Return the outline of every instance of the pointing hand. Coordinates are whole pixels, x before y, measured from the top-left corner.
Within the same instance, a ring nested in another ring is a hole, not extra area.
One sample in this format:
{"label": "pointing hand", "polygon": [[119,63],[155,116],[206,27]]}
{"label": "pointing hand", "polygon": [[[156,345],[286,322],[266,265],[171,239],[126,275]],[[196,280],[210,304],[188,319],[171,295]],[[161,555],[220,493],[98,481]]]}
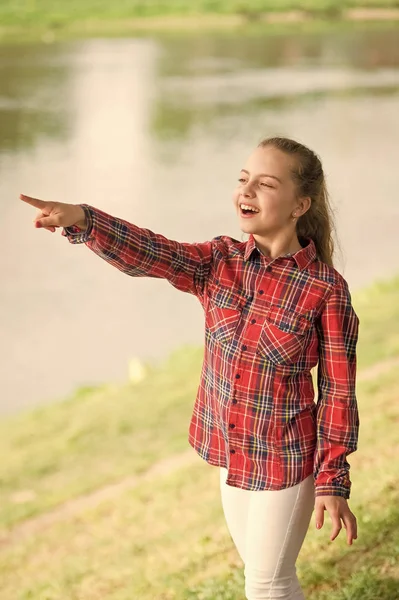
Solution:
{"label": "pointing hand", "polygon": [[84,231],[87,227],[86,219],[84,211],[81,206],[67,203],[44,201],[21,194],[20,199],[29,204],[39,209],[39,211],[34,220],[35,227],[39,228],[41,227],[50,231],[55,232],[57,227],[68,227],[75,225]]}

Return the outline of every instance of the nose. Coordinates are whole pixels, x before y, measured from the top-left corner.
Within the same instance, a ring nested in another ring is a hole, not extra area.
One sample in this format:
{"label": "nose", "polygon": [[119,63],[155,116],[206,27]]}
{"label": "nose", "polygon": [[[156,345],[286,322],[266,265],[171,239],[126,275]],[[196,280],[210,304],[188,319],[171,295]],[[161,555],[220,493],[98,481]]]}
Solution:
{"label": "nose", "polygon": [[254,196],[253,186],[248,182],[242,186],[241,195],[246,198],[250,198]]}

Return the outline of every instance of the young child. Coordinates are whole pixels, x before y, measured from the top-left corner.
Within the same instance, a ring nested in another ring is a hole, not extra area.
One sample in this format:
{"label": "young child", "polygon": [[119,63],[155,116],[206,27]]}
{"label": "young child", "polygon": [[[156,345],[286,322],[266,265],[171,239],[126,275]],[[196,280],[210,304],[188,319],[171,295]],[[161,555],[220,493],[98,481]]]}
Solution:
{"label": "young child", "polygon": [[[85,243],[93,252],[129,276],[164,278],[178,290],[196,295],[205,312],[205,349],[200,381],[189,427],[188,441],[206,462],[219,467],[221,500],[228,529],[244,564],[246,600],[305,600],[294,566],[308,529],[313,509],[317,526],[323,526],[325,509],[332,519],[331,541],[345,525],[348,545],[357,537],[357,522],[348,505],[351,485],[347,455],[357,450],[359,419],[355,389],[357,344],[359,320],[353,308],[347,282],[333,266],[332,225],[324,174],[320,160],[312,150],[293,140],[281,137],[264,139],[246,161],[232,199],[242,232],[250,234],[246,243],[221,234],[206,242],[190,243],[174,241],[85,204],[76,205],[43,201],[20,195],[21,199],[40,209],[35,224],[51,231],[63,226],[62,234],[73,244]],[[310,370],[317,365],[318,398],[316,403]]]}

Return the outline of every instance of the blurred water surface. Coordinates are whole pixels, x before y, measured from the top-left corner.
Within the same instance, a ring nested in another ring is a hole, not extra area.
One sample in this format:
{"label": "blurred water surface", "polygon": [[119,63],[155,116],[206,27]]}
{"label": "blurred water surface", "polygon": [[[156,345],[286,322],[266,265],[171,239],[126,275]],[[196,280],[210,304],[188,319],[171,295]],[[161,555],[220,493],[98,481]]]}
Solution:
{"label": "blurred water surface", "polygon": [[363,28],[274,35],[260,31],[78,41],[61,43],[0,47],[0,197],[1,281],[0,412],[8,413],[66,396],[78,385],[126,380],[129,357],[158,360],[183,343],[203,344],[203,311],[195,297],[179,292],[166,281],[148,278],[131,279],[112,268],[83,246],[72,245],[60,234],[34,229],[32,221],[37,211],[18,200],[20,192],[44,199],[89,204],[180,241],[202,241],[223,233],[247,240],[240,229],[230,196],[246,154],[266,135],[285,135],[299,139],[316,150],[323,160],[336,217],[342,252],[336,255],[336,265],[354,289],[395,273],[399,267],[397,141],[399,137],[399,28]]}

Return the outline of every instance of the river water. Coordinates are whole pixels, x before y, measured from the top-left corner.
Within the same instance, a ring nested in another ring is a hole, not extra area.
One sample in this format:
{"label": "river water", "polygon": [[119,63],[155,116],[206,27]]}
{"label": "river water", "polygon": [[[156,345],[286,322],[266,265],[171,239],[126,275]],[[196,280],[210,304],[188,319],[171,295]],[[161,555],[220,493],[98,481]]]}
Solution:
{"label": "river water", "polygon": [[399,271],[398,195],[399,83],[399,27],[386,26],[272,33],[256,30],[153,37],[83,40],[49,44],[0,46],[0,197],[1,281],[0,410],[3,414],[66,397],[76,386],[126,380],[130,358],[157,361],[182,344],[203,344],[204,335],[203,310],[195,297],[179,292],[164,280],[126,277],[82,245],[72,245],[60,234],[35,229],[32,221],[37,211],[18,200],[20,193],[63,202],[84,202],[179,241],[204,241],[222,233],[244,240],[231,199],[240,167],[251,150],[265,135],[287,135],[306,143],[322,157],[335,214],[341,250],[336,257],[336,267],[345,275],[352,291]]}

